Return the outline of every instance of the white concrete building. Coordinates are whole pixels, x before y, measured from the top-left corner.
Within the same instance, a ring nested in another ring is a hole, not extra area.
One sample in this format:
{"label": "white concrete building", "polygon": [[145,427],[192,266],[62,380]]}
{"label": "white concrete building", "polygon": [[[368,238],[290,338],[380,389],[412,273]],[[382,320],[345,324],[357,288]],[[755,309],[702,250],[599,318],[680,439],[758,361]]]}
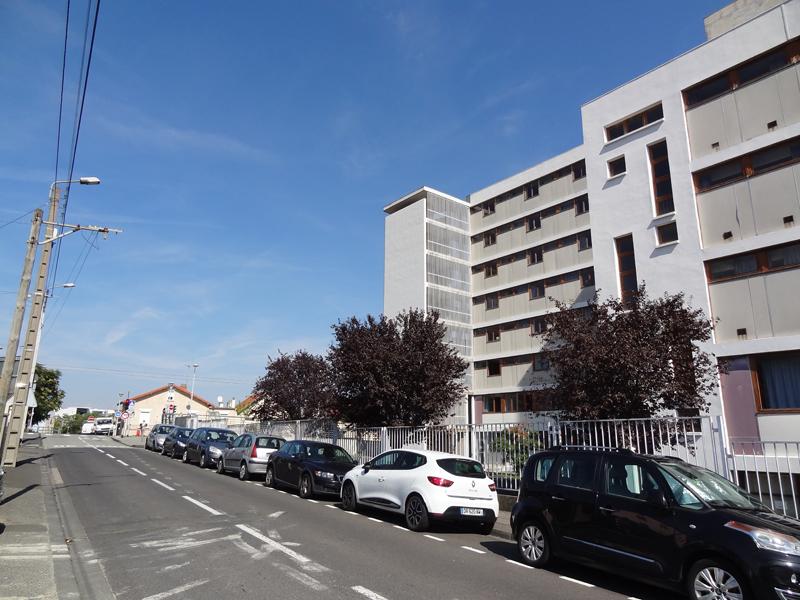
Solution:
{"label": "white concrete building", "polygon": [[[800,310],[795,305],[800,292],[800,107],[800,0],[739,0],[706,19],[707,42],[582,106],[583,145],[469,195],[469,253],[458,258],[471,266],[470,288],[458,290],[471,296],[471,321],[459,321],[459,327],[472,326],[471,358],[473,366],[471,418],[478,422],[511,420],[537,408],[536,390],[548,384],[547,364],[541,353],[541,317],[551,308],[550,296],[578,308],[596,290],[623,297],[643,281],[653,295],[684,291],[691,302],[716,321],[713,343],[706,349],[730,362],[710,412],[724,415],[729,436],[773,440],[800,440]],[[431,285],[425,271],[424,208],[414,208],[409,196],[387,206],[385,308],[390,314],[407,306],[428,307],[424,287]],[[402,257],[414,257],[414,267]]]}

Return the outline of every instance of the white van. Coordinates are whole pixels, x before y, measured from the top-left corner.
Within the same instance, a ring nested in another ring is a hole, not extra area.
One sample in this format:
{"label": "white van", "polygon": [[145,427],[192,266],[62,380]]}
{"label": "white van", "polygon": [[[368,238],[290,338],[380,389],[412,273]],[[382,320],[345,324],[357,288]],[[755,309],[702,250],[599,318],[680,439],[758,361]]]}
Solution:
{"label": "white van", "polygon": [[94,429],[94,425],[95,425],[93,421],[88,421],[84,423],[83,422],[81,429],[81,434],[92,434]]}
{"label": "white van", "polygon": [[100,435],[112,435],[114,427],[113,426],[113,419],[110,417],[99,417],[95,419],[93,428],[92,433]]}

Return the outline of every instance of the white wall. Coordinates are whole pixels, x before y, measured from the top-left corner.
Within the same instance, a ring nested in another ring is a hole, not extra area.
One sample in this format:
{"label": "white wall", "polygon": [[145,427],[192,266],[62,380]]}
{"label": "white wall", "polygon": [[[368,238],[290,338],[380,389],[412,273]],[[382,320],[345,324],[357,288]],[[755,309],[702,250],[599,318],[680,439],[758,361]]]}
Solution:
{"label": "white wall", "polygon": [[388,316],[393,316],[410,307],[425,308],[426,304],[425,291],[425,250],[426,246],[425,235],[425,202],[423,198],[387,216],[385,220],[385,261],[384,284],[384,313]]}

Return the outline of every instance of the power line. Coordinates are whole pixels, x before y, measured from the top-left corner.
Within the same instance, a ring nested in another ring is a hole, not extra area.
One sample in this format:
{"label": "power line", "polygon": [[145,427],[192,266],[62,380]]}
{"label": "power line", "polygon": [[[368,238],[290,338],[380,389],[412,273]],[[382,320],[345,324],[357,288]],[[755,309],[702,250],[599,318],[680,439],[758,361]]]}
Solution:
{"label": "power line", "polygon": [[[109,373],[127,375],[137,377],[162,380],[166,379],[170,379],[177,382],[186,375],[178,375],[174,372],[161,374],[150,371],[138,371],[98,367],[72,366],[59,365],[57,369],[64,370],[94,372]],[[248,385],[252,382],[231,379],[208,377],[196,377],[196,381],[204,383],[229,384],[232,385]]]}
{"label": "power line", "polygon": [[66,65],[67,49],[69,33],[69,21],[71,4],[71,0],[67,0],[66,7],[65,28],[61,78],[58,120],[57,138],[55,164],[55,168],[53,181],[58,180],[58,170],[60,154],[60,147],[63,109],[64,89],[65,81]]}
{"label": "power line", "polygon": [[[85,244],[78,256],[68,277],[68,282],[75,283],[81,274],[88,258],[91,249],[97,249],[94,240],[98,237],[99,233],[95,232],[93,236],[89,237],[84,236]],[[46,327],[43,334],[51,332],[71,294],[73,288],[67,288],[63,298],[58,305],[58,309],[53,319],[45,323]],[[79,262],[81,266],[78,268]]]}
{"label": "power line", "polygon": [[0,225],[0,229],[2,229],[12,224],[18,223],[19,222],[24,218],[29,215],[33,213],[36,209],[32,209],[14,219],[5,223],[1,224]]}

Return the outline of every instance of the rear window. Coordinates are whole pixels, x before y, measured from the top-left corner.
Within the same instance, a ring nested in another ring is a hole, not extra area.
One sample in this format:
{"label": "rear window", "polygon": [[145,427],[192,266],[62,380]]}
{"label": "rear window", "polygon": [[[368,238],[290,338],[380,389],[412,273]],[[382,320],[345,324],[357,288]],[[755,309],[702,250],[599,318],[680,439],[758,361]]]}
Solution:
{"label": "rear window", "polygon": [[157,427],[155,433],[161,434],[165,434],[170,432],[173,428],[173,426],[162,425]]}
{"label": "rear window", "polygon": [[257,438],[256,442],[256,446],[260,448],[274,449],[277,450],[283,446],[284,442],[283,440],[275,438],[265,438]]}
{"label": "rear window", "polygon": [[456,476],[477,478],[482,479],[487,477],[481,464],[475,461],[466,459],[450,458],[440,459],[436,461],[439,466],[449,473]]}

